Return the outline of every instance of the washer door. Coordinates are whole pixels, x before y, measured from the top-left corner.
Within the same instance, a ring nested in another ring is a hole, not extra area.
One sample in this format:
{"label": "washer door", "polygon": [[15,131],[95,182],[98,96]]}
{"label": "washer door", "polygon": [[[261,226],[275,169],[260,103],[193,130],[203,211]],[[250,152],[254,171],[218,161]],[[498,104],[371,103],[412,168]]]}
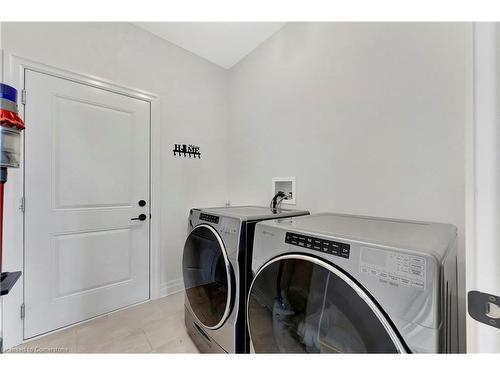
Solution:
{"label": "washer door", "polygon": [[345,273],[328,263],[311,256],[290,254],[273,259],[262,267],[255,277],[250,289],[248,300],[248,326],[252,345],[255,353],[391,353],[406,352],[405,348],[389,322],[368,294]]}
{"label": "washer door", "polygon": [[187,300],[196,318],[206,329],[217,329],[222,325],[230,314],[233,287],[232,286],[231,268],[222,239],[216,231],[210,225],[200,224],[193,229],[186,240],[183,256],[183,277]]}

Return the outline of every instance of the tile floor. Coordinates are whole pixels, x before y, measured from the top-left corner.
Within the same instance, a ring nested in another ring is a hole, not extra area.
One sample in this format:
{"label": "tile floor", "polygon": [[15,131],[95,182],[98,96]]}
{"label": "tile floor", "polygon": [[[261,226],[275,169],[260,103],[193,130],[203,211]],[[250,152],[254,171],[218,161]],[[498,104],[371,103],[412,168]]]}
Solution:
{"label": "tile floor", "polygon": [[10,353],[142,353],[198,353],[197,349],[186,332],[184,322],[183,292],[152,301],[95,319],[90,321],[26,343],[11,349]]}

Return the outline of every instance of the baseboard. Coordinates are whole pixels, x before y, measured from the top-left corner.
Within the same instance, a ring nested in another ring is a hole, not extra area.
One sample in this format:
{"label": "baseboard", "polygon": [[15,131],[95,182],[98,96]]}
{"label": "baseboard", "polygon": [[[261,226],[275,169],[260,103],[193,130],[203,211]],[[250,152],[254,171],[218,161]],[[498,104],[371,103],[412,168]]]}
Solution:
{"label": "baseboard", "polygon": [[159,297],[163,297],[182,291],[184,288],[183,280],[184,279],[180,278],[178,279],[169,281],[160,285]]}

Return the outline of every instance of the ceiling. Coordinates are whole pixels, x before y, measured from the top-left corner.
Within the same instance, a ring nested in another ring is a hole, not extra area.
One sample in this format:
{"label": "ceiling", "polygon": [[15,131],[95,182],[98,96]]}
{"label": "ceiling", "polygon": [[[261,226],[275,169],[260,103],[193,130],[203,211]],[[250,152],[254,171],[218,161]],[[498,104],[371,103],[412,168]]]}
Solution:
{"label": "ceiling", "polygon": [[212,62],[228,70],[263,42],[284,26],[285,22],[136,22],[135,25]]}

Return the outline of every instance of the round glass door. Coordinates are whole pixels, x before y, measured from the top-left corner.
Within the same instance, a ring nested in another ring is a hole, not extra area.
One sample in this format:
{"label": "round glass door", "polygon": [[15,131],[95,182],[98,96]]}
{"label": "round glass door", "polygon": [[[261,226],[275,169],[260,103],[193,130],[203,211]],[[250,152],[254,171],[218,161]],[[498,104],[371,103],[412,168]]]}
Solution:
{"label": "round glass door", "polygon": [[347,275],[338,269],[323,261],[313,257],[304,255],[285,255],[271,261],[261,268],[255,277],[251,287],[248,299],[248,327],[253,348],[256,353],[392,353],[405,352],[405,348],[384,315],[365,292]]}
{"label": "round glass door", "polygon": [[211,329],[219,328],[227,318],[230,312],[232,291],[231,280],[231,269],[222,240],[216,231],[209,225],[201,224],[194,228],[186,240],[183,256],[183,277],[187,300],[197,320],[205,327]]}

